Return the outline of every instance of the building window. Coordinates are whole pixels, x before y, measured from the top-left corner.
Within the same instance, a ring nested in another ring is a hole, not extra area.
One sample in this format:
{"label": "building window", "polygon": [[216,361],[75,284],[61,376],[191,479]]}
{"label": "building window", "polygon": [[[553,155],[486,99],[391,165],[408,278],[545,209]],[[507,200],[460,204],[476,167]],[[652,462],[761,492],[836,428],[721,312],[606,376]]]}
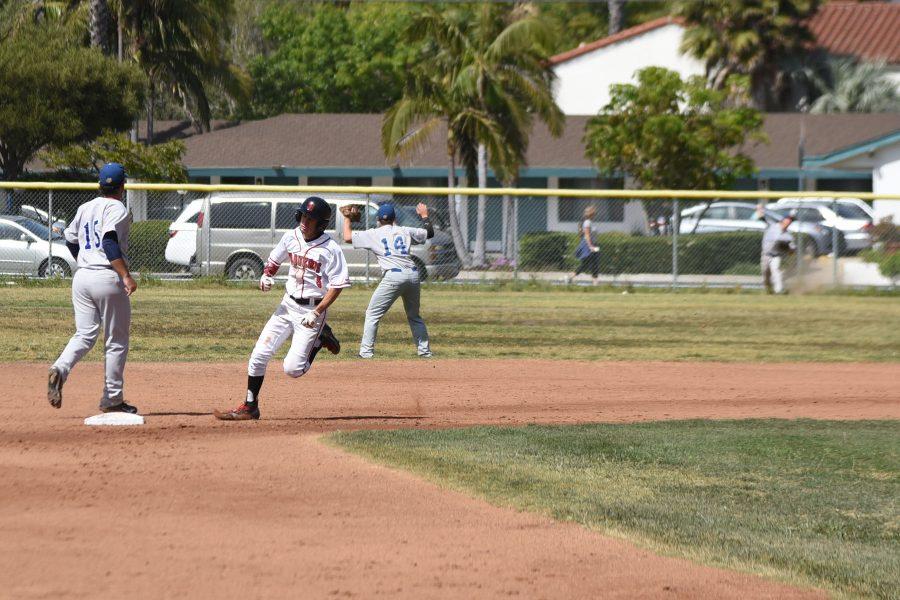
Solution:
{"label": "building window", "polygon": [[365,177],[308,177],[308,186],[351,186],[364,187],[371,186],[371,178]]}
{"label": "building window", "polygon": [[224,185],[256,185],[256,179],[252,176],[222,176],[220,182]]}
{"label": "building window", "polygon": [[816,182],[816,188],[820,190],[831,191],[854,192],[872,192],[872,182],[871,178],[859,179],[847,179],[829,178],[827,179],[818,179]]}
{"label": "building window", "polygon": [[274,185],[293,186],[298,185],[299,177],[283,176],[268,176],[264,178],[264,185]]}
{"label": "building window", "polygon": [[[558,221],[562,223],[569,222],[581,223],[585,210],[590,206],[594,206],[597,211],[593,221],[619,223],[624,222],[624,207],[627,199],[587,198],[577,198],[559,197],[557,212]],[[560,178],[559,183],[559,189],[624,189],[624,178]]]}

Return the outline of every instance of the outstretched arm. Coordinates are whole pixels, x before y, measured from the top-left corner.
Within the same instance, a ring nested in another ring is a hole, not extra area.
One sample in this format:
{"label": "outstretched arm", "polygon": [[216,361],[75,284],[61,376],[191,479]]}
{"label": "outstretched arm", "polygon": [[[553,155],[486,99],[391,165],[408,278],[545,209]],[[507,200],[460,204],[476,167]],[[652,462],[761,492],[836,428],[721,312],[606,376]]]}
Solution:
{"label": "outstretched arm", "polygon": [[343,222],[343,239],[345,243],[352,243],[352,234],[351,223],[348,217],[344,215]]}
{"label": "outstretched arm", "polygon": [[427,235],[426,239],[431,239],[434,235],[434,231],[433,226],[429,220],[428,209],[426,204],[420,202],[416,207],[416,213],[419,215],[423,222],[423,227],[426,231]]}

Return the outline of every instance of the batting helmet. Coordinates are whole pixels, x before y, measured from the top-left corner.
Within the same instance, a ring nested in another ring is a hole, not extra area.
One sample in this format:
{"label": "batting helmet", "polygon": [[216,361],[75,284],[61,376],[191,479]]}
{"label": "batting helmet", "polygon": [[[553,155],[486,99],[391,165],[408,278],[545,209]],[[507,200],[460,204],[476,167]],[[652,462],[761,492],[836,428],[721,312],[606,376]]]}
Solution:
{"label": "batting helmet", "polygon": [[295,213],[295,218],[298,223],[304,214],[317,220],[317,229],[323,231],[326,229],[331,219],[332,213],[331,207],[322,197],[312,196],[304,200]]}

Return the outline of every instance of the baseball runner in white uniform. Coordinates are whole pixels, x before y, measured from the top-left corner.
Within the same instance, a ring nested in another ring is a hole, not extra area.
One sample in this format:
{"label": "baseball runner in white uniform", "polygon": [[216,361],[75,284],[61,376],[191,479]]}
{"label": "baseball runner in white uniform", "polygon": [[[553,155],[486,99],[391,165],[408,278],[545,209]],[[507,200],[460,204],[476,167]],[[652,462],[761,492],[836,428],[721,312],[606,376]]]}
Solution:
{"label": "baseball runner in white uniform", "polygon": [[136,413],[138,409],[125,403],[123,392],[123,374],[129,347],[129,335],[131,314],[130,297],[138,288],[129,271],[126,254],[131,217],[123,202],[126,173],[119,163],[108,163],[100,170],[99,179],[101,195],[79,207],[75,217],[64,231],[67,246],[77,261],[78,268],[73,277],[72,292],[76,331],[57,360],[49,370],[48,383],[48,400],[53,407],[58,408],[62,405],[62,388],[72,369],[92,348],[98,337],[102,325],[105,338],[105,383],[100,405],[101,412],[121,412]]}
{"label": "baseball runner in white uniform", "polygon": [[364,248],[374,253],[383,272],[383,276],[371,299],[366,312],[364,330],[359,353],[360,358],[373,358],[379,321],[398,297],[402,297],[405,311],[412,335],[417,347],[417,354],[422,357],[431,357],[431,353],[426,325],[419,312],[420,304],[420,277],[417,266],[409,255],[409,250],[412,244],[423,244],[434,235],[434,230],[428,219],[428,209],[424,203],[419,203],[415,210],[422,219],[423,228],[400,227],[394,223],[396,217],[394,206],[389,202],[379,206],[376,217],[379,227],[367,230],[352,232],[350,222],[359,220],[359,208],[354,206],[342,207],[342,213],[345,217],[343,227],[343,239],[355,248]]}
{"label": "baseball runner in white uniform", "polygon": [[296,379],[307,373],[319,349],[324,346],[335,354],[339,349],[338,342],[326,327],[327,310],[344,288],[350,287],[348,268],[343,252],[337,242],[324,232],[331,218],[331,207],[320,197],[310,197],[303,202],[296,214],[300,226],[287,232],[271,252],[260,281],[260,290],[269,291],[275,282],[273,278],[283,261],[291,259],[285,294],[280,304],[263,329],[249,359],[248,370],[248,387],[245,401],[238,408],[228,411],[215,411],[215,417],[224,421],[259,419],[259,395],[268,362],[287,339],[292,336],[291,346],[283,362],[284,373]]}

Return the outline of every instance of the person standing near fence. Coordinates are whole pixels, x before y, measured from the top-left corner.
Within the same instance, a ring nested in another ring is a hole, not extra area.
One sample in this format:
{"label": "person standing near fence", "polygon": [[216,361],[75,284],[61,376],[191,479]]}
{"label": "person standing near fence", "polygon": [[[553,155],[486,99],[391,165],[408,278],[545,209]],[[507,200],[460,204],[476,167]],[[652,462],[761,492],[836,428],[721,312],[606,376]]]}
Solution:
{"label": "person standing near fence", "polygon": [[791,211],[780,221],[770,224],[765,231],[762,241],[761,256],[761,268],[764,283],[767,293],[782,294],[784,290],[782,261],[785,257],[795,250],[795,243],[792,234],[787,231],[796,216],[795,211]]}
{"label": "person standing near fence", "polygon": [[408,254],[411,244],[423,244],[434,235],[434,229],[428,218],[428,208],[423,202],[416,205],[416,212],[422,220],[422,229],[395,225],[395,210],[393,204],[386,203],[379,206],[377,213],[377,228],[361,231],[351,232],[351,222],[359,222],[361,215],[358,205],[344,206],[341,211],[344,216],[343,235],[345,243],[352,243],[354,248],[366,249],[374,253],[383,272],[383,276],[372,297],[366,311],[364,329],[358,356],[369,359],[373,357],[379,322],[397,298],[402,297],[407,319],[420,357],[432,356],[426,325],[419,313],[420,303],[420,275],[416,265]]}
{"label": "person standing near fence", "polygon": [[105,338],[105,383],[99,409],[104,413],[115,412],[137,413],[137,408],[124,402],[124,370],[128,352],[131,314],[130,297],[138,287],[130,274],[126,254],[132,217],[123,202],[126,176],[124,168],[119,163],[108,163],[99,172],[100,196],[80,206],[75,217],[65,230],[64,235],[67,247],[76,259],[78,268],[72,279],[72,299],[75,316],[76,331],[57,360],[49,369],[48,382],[48,400],[53,407],[60,408],[62,403],[62,389],[73,368],[95,344],[102,324]]}
{"label": "person standing near fence", "polygon": [[593,285],[597,285],[600,268],[600,261],[599,248],[593,243],[592,234],[592,220],[596,214],[596,207],[592,205],[587,207],[584,211],[583,216],[583,221],[581,227],[581,239],[575,251],[575,256],[580,262],[575,272],[568,276],[567,283],[572,283],[575,277],[581,273],[589,272],[592,275]]}

